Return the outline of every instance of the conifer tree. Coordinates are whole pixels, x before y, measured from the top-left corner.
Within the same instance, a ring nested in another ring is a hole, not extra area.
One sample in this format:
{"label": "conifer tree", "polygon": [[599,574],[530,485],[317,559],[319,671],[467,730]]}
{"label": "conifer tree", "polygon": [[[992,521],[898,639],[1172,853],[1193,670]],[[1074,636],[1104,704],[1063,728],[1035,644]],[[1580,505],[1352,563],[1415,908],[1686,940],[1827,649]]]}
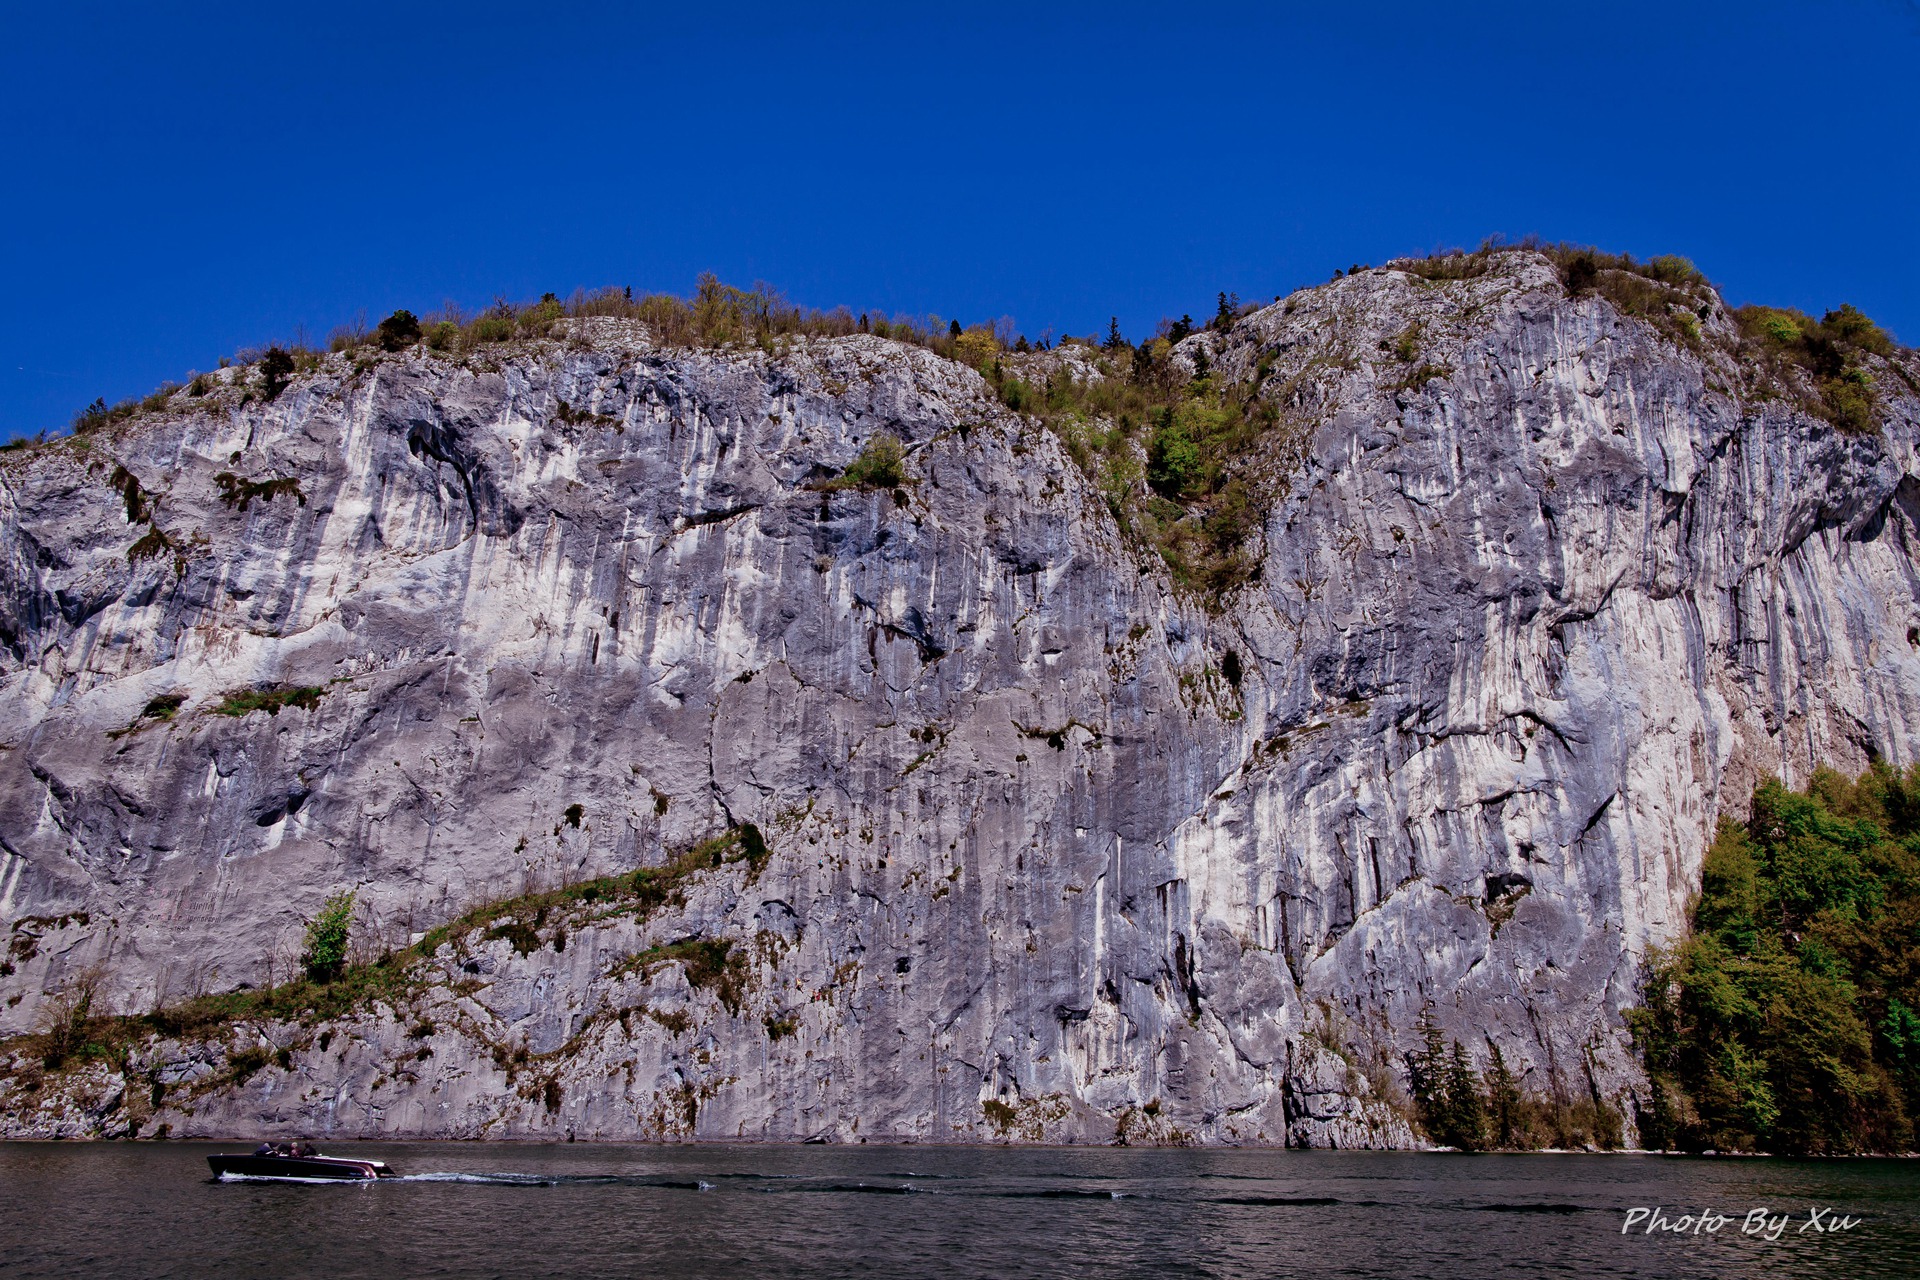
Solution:
{"label": "conifer tree", "polygon": [[1477,1150],[1484,1147],[1487,1120],[1485,1106],[1478,1089],[1478,1078],[1463,1046],[1455,1040],[1450,1046],[1445,1085],[1447,1121],[1450,1132],[1450,1144],[1464,1150]]}
{"label": "conifer tree", "polygon": [[1505,1062],[1500,1047],[1489,1040],[1491,1059],[1486,1076],[1487,1107],[1490,1139],[1494,1146],[1504,1148],[1515,1147],[1519,1122],[1520,1095],[1517,1081]]}
{"label": "conifer tree", "polygon": [[1212,327],[1223,331],[1231,327],[1235,320],[1239,309],[1239,294],[1222,291],[1218,295],[1218,309]]}

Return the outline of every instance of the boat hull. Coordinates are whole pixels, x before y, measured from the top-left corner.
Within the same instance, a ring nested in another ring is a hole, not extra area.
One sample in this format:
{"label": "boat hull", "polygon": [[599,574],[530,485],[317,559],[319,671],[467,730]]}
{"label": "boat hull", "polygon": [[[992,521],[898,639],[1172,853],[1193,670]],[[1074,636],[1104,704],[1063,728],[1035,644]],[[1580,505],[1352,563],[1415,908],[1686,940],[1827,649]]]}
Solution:
{"label": "boat hull", "polygon": [[216,1179],[266,1180],[307,1182],[366,1181],[397,1177],[396,1173],[382,1162],[319,1156],[296,1157],[219,1154],[206,1157]]}

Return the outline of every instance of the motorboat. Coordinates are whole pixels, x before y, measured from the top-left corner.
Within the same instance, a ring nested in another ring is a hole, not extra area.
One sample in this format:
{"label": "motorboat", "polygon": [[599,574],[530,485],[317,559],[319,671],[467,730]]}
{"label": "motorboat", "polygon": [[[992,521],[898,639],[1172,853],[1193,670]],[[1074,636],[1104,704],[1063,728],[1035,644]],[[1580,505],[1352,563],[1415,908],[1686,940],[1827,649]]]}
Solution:
{"label": "motorboat", "polygon": [[385,1162],[364,1159],[332,1157],[312,1151],[299,1155],[272,1153],[262,1150],[247,1154],[217,1154],[206,1157],[216,1180],[266,1180],[296,1182],[363,1181],[399,1177]]}

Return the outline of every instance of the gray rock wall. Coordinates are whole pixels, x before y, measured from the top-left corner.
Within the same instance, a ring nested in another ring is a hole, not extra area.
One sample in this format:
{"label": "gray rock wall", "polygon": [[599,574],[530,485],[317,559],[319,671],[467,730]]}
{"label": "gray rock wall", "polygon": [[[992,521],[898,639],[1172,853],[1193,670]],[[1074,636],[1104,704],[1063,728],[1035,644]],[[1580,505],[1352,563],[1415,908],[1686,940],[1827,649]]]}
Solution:
{"label": "gray rock wall", "polygon": [[[176,1134],[283,1128],[333,1133],[1413,1144],[1395,1097],[1423,1009],[1480,1056],[1496,1043],[1536,1094],[1631,1108],[1638,1079],[1621,1019],[1646,948],[1676,935],[1716,817],[1739,812],[1757,777],[1920,755],[1920,401],[1884,367],[1885,430],[1849,438],[1777,401],[1742,400],[1728,355],[1680,348],[1596,298],[1568,299],[1545,260],[1513,253],[1492,276],[1440,286],[1382,269],[1301,294],[1181,347],[1280,403],[1257,579],[1214,610],[1175,592],[1156,556],[1129,542],[1054,435],[1006,410],[972,369],[875,337],[798,341],[774,352],[659,350],[626,321],[574,321],[571,337],[470,357],[332,358],[268,406],[225,388],[91,439],[0,455],[0,911],[12,935],[0,1033],[30,1030],[44,996],[96,965],[113,1006],[133,1010],[291,974],[304,922],[333,891],[356,890],[365,945],[401,944],[477,903],[660,862],[727,827],[757,825],[772,856],[698,876],[682,905],[646,919],[582,912],[525,955],[505,937],[442,947],[434,986],[325,1027],[246,1025],[224,1047],[161,1041],[30,1106],[16,1070],[5,1132],[75,1134],[166,1122]],[[914,482],[897,493],[817,490],[881,431],[907,442]],[[730,940],[751,963],[731,999],[644,953],[691,938]],[[324,688],[313,707],[216,715],[229,692],[264,686]],[[1390,346],[1416,320],[1434,377],[1414,386]],[[286,1052],[234,1084],[228,1060],[247,1046]],[[223,501],[236,484],[281,478],[299,491]],[[152,525],[132,523],[117,466],[136,479]],[[140,714],[163,694],[187,697],[171,721]],[[168,546],[129,560],[154,528]]]}

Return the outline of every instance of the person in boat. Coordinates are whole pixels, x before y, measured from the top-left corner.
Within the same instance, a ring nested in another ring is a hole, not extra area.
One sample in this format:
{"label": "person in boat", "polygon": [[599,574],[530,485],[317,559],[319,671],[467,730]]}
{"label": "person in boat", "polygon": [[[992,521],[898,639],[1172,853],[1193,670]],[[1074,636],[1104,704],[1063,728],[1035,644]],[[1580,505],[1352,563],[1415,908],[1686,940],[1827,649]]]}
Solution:
{"label": "person in boat", "polygon": [[285,1158],[290,1158],[293,1154],[292,1149],[290,1144],[285,1142],[275,1143],[274,1155]]}
{"label": "person in boat", "polygon": [[295,1141],[292,1147],[292,1155],[297,1158],[307,1158],[317,1155],[317,1151],[311,1143],[302,1139]]}
{"label": "person in boat", "polygon": [[256,1157],[270,1157],[275,1155],[276,1153],[273,1143],[269,1141],[263,1141],[255,1150],[252,1154]]}

